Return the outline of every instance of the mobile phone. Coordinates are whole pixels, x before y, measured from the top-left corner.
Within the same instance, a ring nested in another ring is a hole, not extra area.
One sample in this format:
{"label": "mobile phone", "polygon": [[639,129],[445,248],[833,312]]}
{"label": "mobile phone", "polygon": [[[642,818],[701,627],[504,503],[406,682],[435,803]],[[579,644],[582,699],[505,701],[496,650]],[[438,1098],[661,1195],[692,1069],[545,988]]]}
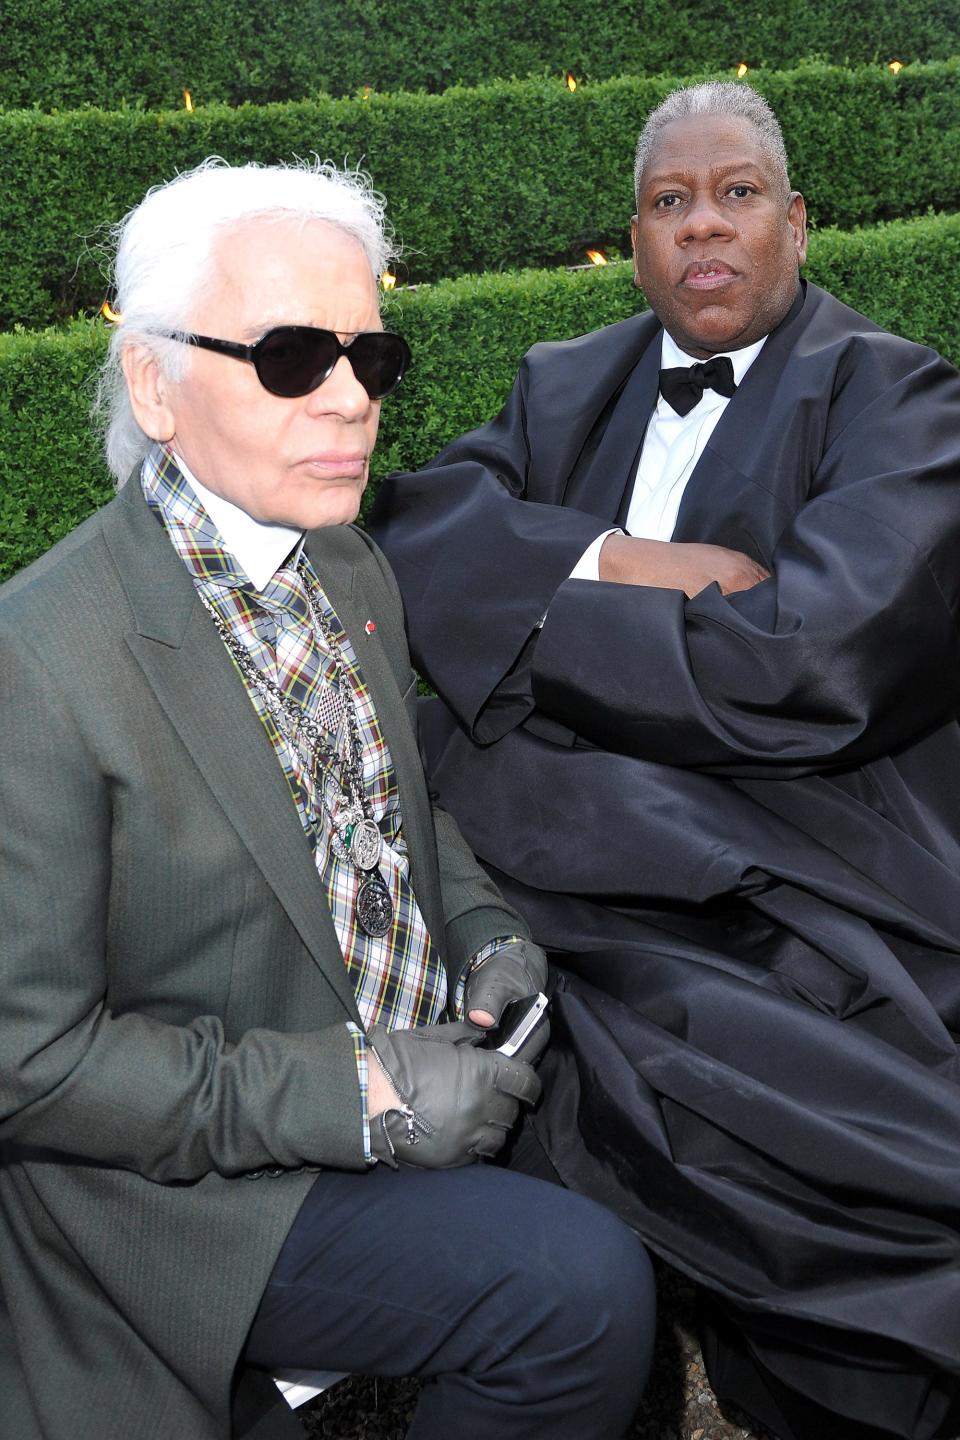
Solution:
{"label": "mobile phone", "polygon": [[544,993],[539,993],[509,1002],[504,1008],[499,1021],[485,1032],[483,1043],[484,1047],[494,1049],[508,1057],[514,1056],[529,1039],[537,1028],[544,1022],[549,1001]]}

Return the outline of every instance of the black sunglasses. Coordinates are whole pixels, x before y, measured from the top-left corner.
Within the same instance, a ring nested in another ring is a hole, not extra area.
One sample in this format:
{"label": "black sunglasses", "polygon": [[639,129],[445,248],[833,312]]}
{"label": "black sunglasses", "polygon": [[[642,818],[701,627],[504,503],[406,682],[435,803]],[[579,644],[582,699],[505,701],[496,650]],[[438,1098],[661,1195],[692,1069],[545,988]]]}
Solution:
{"label": "black sunglasses", "polygon": [[287,398],[301,397],[316,389],[328,379],[341,356],[346,356],[357,379],[374,401],[384,398],[397,388],[411,362],[411,353],[407,342],[397,333],[380,331],[358,332],[344,344],[333,331],[305,326],[289,325],[272,328],[254,344],[243,344],[185,332],[170,333],[169,338],[252,363],[261,384],[271,393]]}

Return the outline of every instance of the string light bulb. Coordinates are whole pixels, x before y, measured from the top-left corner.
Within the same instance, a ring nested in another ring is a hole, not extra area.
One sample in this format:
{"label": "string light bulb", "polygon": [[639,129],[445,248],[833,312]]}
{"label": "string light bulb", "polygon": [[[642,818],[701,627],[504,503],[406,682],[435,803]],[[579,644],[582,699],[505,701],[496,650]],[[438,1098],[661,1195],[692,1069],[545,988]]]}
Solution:
{"label": "string light bulb", "polygon": [[889,62],[887,67],[896,77],[904,67],[903,62],[898,59],[894,59]]}
{"label": "string light bulb", "polygon": [[736,73],[737,79],[742,80],[746,75],[748,73],[749,67],[745,62],[740,62],[737,68]]}
{"label": "string light bulb", "polygon": [[565,75],[565,84],[570,92],[574,92],[578,87],[578,83],[576,78],[572,71],[568,70]]}
{"label": "string light bulb", "polygon": [[594,266],[602,267],[609,263],[608,259],[602,250],[598,249],[588,249],[586,252],[587,257]]}
{"label": "string light bulb", "polygon": [[388,291],[395,289],[397,282],[397,275],[388,270],[383,272],[380,278],[380,282],[383,289]]}
{"label": "string light bulb", "polygon": [[195,108],[191,93],[188,89],[183,89],[182,93],[185,109],[189,112],[193,112]]}

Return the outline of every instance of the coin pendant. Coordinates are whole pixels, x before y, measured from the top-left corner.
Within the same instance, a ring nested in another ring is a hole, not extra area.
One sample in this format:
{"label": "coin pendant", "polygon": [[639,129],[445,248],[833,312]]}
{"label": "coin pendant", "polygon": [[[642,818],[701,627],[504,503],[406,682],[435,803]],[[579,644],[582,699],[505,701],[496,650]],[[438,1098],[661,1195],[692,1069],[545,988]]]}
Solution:
{"label": "coin pendant", "polygon": [[380,938],[388,932],[391,926],[393,917],[393,906],[388,889],[378,874],[365,881],[358,893],[356,903],[356,913],[359,924],[366,934],[372,938]]}
{"label": "coin pendant", "polygon": [[377,825],[370,819],[363,819],[354,825],[350,839],[351,858],[357,867],[364,871],[375,869],[379,863],[382,847],[382,837]]}

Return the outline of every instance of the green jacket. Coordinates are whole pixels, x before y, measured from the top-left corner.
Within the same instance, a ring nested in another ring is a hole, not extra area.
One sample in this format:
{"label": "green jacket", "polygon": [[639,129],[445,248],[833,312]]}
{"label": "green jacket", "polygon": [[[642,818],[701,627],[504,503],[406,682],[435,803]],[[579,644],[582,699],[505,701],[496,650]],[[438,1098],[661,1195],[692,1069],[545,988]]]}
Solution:
{"label": "green jacket", "polygon": [[[3,738],[0,807],[0,1431],[1,1440],[213,1440],[230,1432],[230,1390],[238,1356],[274,1260],[314,1176],[303,1165],[363,1170],[360,1100],[347,1019],[359,1019],[334,928],[289,790],[265,732],[179,558],[134,484],[0,592],[0,688]],[[413,733],[415,690],[395,583],[380,554],[361,531],[347,526],[315,532],[307,544],[313,563],[355,646],[395,763],[415,893],[451,975],[486,941],[502,933],[527,933],[477,866],[450,818],[430,804]]]}

